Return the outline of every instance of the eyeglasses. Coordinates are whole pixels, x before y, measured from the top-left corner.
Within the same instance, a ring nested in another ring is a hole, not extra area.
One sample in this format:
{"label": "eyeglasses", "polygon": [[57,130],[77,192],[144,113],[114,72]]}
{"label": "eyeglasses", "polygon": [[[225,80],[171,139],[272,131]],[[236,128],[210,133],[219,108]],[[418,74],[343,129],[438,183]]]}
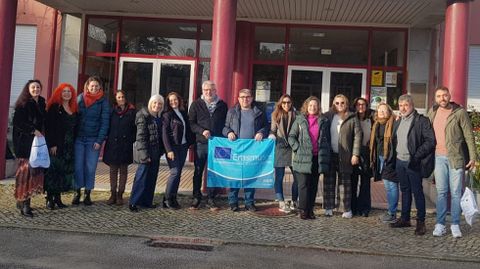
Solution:
{"label": "eyeglasses", "polygon": [[282,104],[291,104],[291,101],[282,101]]}
{"label": "eyeglasses", "polygon": [[366,103],[357,103],[357,106],[366,106]]}
{"label": "eyeglasses", "polygon": [[335,102],[335,105],[340,105],[340,104],[344,105],[346,103],[343,101],[341,102]]}
{"label": "eyeglasses", "polygon": [[240,99],[248,99],[252,98],[252,96],[239,96]]}

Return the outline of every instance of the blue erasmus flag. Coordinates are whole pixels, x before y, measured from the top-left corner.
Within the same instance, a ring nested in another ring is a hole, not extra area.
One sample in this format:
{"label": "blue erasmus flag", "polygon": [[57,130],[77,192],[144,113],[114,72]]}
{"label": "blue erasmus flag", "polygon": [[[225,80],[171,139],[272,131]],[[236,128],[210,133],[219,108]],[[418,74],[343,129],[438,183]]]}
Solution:
{"label": "blue erasmus flag", "polygon": [[208,144],[208,174],[207,187],[214,187],[252,188],[273,188],[274,180],[274,156],[275,142],[270,139],[265,139],[261,141],[256,141],[253,139],[238,139],[232,142],[226,138],[213,137]]}

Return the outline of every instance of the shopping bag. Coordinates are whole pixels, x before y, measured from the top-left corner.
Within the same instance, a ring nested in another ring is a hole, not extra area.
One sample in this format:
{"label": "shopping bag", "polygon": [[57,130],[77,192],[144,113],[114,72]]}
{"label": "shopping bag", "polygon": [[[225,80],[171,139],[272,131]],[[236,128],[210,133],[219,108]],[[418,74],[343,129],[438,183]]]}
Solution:
{"label": "shopping bag", "polygon": [[478,207],[473,193],[470,188],[466,187],[463,195],[461,199],[461,207],[467,223],[471,226],[475,217],[476,216],[474,215],[479,213]]}
{"label": "shopping bag", "polygon": [[50,161],[48,149],[45,138],[44,136],[38,137],[39,136],[34,136],[31,149],[29,160],[29,164],[32,168],[36,168],[40,167],[47,168],[50,166]]}

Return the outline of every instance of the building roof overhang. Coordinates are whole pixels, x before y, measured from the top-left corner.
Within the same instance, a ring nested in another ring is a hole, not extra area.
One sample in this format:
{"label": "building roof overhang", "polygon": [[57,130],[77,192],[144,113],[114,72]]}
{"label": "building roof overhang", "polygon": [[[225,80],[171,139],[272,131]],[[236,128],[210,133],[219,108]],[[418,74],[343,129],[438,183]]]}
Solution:
{"label": "building roof overhang", "polygon": [[[444,21],[446,0],[237,0],[237,20],[257,22],[303,24],[346,25],[396,27],[408,27],[429,28]],[[211,20],[213,15],[213,0],[117,0],[113,1],[85,0],[36,0],[46,5],[57,9],[63,13],[72,13],[144,17],[167,18],[198,19]]]}

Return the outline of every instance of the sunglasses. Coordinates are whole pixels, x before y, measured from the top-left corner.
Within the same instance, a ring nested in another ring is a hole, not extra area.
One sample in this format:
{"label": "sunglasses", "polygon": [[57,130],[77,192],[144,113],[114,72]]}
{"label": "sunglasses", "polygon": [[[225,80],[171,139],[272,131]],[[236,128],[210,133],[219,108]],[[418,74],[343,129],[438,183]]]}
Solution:
{"label": "sunglasses", "polygon": [[291,101],[282,101],[282,104],[291,104]]}
{"label": "sunglasses", "polygon": [[340,104],[344,105],[346,103],[342,101],[343,102],[335,102],[336,105],[340,105]]}

